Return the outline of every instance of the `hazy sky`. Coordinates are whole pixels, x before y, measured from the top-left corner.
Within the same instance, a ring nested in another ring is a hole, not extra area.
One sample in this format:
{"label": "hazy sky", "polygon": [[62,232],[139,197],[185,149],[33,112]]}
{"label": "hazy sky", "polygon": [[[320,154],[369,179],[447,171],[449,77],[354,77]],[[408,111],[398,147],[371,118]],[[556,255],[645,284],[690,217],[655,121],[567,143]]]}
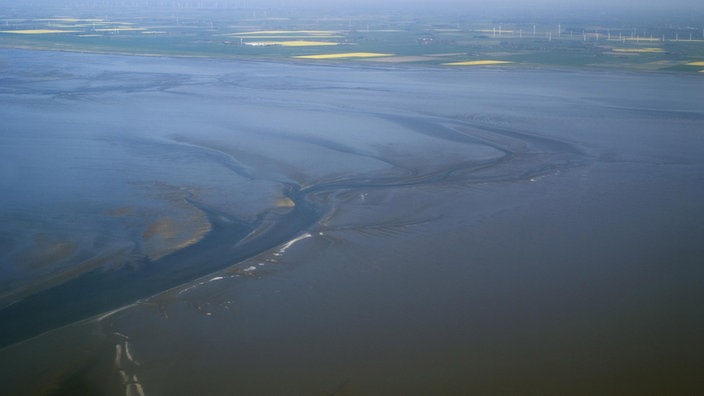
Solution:
{"label": "hazy sky", "polygon": [[632,17],[645,13],[657,16],[676,15],[685,16],[694,23],[701,17],[704,25],[704,0],[699,0],[0,0],[0,15],[4,6],[15,4],[24,7],[39,8],[43,5],[54,7],[68,4],[74,8],[84,9],[109,5],[128,5],[132,7],[144,5],[174,7],[178,4],[187,5],[192,8],[195,4],[209,8],[213,5],[224,5],[248,8],[302,9],[316,8],[324,10],[340,9],[353,12],[371,8],[385,11],[402,10],[407,12],[416,10],[420,12],[439,11],[446,13],[479,14],[515,17],[526,14],[558,17],[580,15],[582,10],[586,14],[605,15],[612,11],[626,17]]}
{"label": "hazy sky", "polygon": [[44,3],[57,5],[63,3],[71,4],[90,3],[138,4],[191,3],[214,3],[255,6],[323,6],[327,7],[363,5],[367,6],[372,5],[383,7],[408,7],[422,6],[426,7],[443,6],[452,6],[464,8],[473,7],[509,7],[522,8],[543,7],[547,6],[561,8],[592,8],[596,7],[603,8],[615,7],[620,8],[632,7],[636,9],[644,7],[652,8],[669,9],[674,7],[682,9],[702,9],[704,1],[700,0],[20,0],[0,0],[0,9],[3,3]]}
{"label": "hazy sky", "polygon": [[[528,8],[538,6],[551,6],[564,8],[575,7],[632,7],[637,8],[642,7],[669,8],[675,6],[679,8],[701,8],[702,0],[258,0],[224,0],[235,4],[245,2],[253,5],[266,2],[284,5],[322,5],[326,6],[343,5],[361,5],[394,6],[398,7],[423,5],[432,7],[438,5],[463,7],[486,7],[507,6],[521,8]],[[188,0],[168,0],[172,1],[190,1]]]}
{"label": "hazy sky", "polygon": [[[701,8],[703,1],[699,0],[258,0],[209,0],[213,1],[225,1],[236,4],[245,2],[252,5],[264,3],[273,3],[281,5],[315,5],[322,6],[347,5],[371,5],[382,6],[407,7],[420,5],[430,7],[441,5],[446,6],[453,6],[465,8],[470,7],[493,7],[500,6],[522,8],[540,7],[548,6],[564,8],[576,7],[581,8],[599,7],[603,8],[614,7],[623,8],[632,7],[636,9],[644,7],[666,9],[674,7],[681,8]],[[171,1],[199,1],[197,0],[167,0]]]}

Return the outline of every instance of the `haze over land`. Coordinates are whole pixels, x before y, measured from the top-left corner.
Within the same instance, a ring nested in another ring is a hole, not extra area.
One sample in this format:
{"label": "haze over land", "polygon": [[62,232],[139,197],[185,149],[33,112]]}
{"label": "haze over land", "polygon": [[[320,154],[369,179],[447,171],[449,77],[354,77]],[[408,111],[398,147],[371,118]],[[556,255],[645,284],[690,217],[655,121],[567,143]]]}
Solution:
{"label": "haze over land", "polygon": [[428,3],[413,5],[382,1],[364,5],[335,2],[318,5],[314,3],[190,1],[47,2],[42,5],[22,3],[6,9],[0,16],[5,22],[0,32],[0,46],[129,54],[220,57],[248,59],[295,60],[338,59],[349,61],[353,59],[402,64],[451,65],[503,64],[507,67],[579,67],[663,71],[698,72],[697,62],[704,58],[704,28],[701,24],[702,14],[690,3],[673,3],[665,7],[650,3],[635,8],[627,2],[590,2],[583,5],[564,3],[559,4],[504,2],[494,3]]}
{"label": "haze over land", "polygon": [[543,12],[550,14],[557,12],[571,13],[589,11],[609,12],[618,10],[635,14],[645,11],[657,10],[663,15],[676,12],[702,12],[704,6],[700,1],[684,0],[674,0],[665,2],[656,0],[633,1],[629,0],[594,0],[590,1],[572,0],[565,1],[551,0],[533,0],[529,1],[513,0],[438,0],[430,2],[425,0],[339,0],[333,1],[319,0],[184,0],[27,0],[5,0],[4,6],[51,7],[84,7],[88,8],[101,7],[137,7],[151,8],[155,7],[174,8],[268,8],[291,9],[314,8],[319,10],[332,9],[346,9],[350,10],[377,9],[410,11],[416,9],[425,12],[429,10],[472,11],[477,13],[502,11],[506,17],[516,13],[535,12]]}

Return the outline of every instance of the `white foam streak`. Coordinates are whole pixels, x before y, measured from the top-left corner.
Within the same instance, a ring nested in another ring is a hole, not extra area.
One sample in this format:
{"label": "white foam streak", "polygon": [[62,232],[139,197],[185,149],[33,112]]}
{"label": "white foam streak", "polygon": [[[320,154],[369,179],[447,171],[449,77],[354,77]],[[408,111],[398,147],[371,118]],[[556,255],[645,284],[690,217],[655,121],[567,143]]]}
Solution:
{"label": "white foam streak", "polygon": [[139,365],[139,361],[138,363],[134,358],[132,354],[129,346],[129,342],[125,341],[124,346],[124,350],[126,358],[131,362],[136,365]]}
{"label": "white foam streak", "polygon": [[115,356],[114,363],[116,367],[116,368],[121,369],[122,367],[122,345],[116,343],[115,348]]}
{"label": "white foam streak", "polygon": [[137,305],[138,304],[130,304],[125,306],[124,306],[108,312],[100,316],[96,319],[97,323],[117,313]]}
{"label": "white foam streak", "polygon": [[307,232],[303,234],[282,245],[274,254],[277,256],[281,256],[282,255],[292,246],[298,242],[305,239],[312,237],[313,236],[309,233]]}
{"label": "white foam streak", "polygon": [[142,385],[138,383],[133,383],[135,384],[128,384],[126,388],[126,392],[125,395],[128,396],[145,396],[145,394],[143,390]]}

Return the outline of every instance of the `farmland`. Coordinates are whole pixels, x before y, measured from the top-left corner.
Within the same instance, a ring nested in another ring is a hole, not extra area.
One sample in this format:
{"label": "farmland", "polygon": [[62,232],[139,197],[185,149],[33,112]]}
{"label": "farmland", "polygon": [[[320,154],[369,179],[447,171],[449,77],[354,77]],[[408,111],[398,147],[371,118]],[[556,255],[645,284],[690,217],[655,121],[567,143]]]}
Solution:
{"label": "farmland", "polygon": [[698,72],[704,59],[704,29],[685,23],[678,25],[638,21],[628,22],[616,18],[612,21],[566,18],[567,22],[532,17],[499,19],[476,15],[461,16],[432,13],[421,16],[401,13],[288,10],[244,8],[179,10],[158,8],[137,10],[125,8],[75,10],[56,8],[43,9],[41,15],[21,9],[0,10],[0,47],[9,47],[122,54],[255,59],[304,62],[341,62],[360,61],[444,67],[448,66],[597,68],[651,71]]}

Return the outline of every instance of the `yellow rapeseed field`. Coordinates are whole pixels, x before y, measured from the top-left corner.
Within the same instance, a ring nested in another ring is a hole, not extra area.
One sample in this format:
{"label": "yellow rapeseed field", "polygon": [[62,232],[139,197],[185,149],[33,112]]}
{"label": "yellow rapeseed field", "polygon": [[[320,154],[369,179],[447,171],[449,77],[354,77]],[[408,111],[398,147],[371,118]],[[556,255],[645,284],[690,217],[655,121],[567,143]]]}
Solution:
{"label": "yellow rapeseed field", "polygon": [[122,32],[133,31],[143,31],[147,30],[146,28],[136,27],[110,27],[106,28],[103,28],[93,29],[97,32],[111,32],[118,31]]}
{"label": "yellow rapeseed field", "polygon": [[101,22],[105,20],[98,18],[84,18],[62,17],[56,17],[54,18],[43,18],[33,19],[37,21],[60,22],[66,22],[70,23],[83,22]]}
{"label": "yellow rapeseed field", "polygon": [[291,47],[314,46],[331,46],[338,45],[338,43],[330,42],[317,41],[295,40],[289,41],[271,41],[253,42],[249,42],[250,45],[265,46],[277,45]]}
{"label": "yellow rapeseed field", "polygon": [[472,66],[483,65],[506,64],[514,63],[515,62],[497,60],[478,60],[474,61],[467,61],[457,62],[443,63],[443,65],[452,66]]}
{"label": "yellow rapeseed field", "polygon": [[26,29],[24,30],[6,30],[0,31],[0,33],[23,34],[46,34],[67,33],[74,33],[78,31],[70,30],[45,29]]}
{"label": "yellow rapeseed field", "polygon": [[285,39],[289,40],[296,39],[329,39],[340,38],[343,36],[337,35],[317,35],[313,36],[307,35],[261,35],[255,36],[251,35],[231,34],[226,34],[225,36],[243,39],[263,39],[267,40],[278,39]]}
{"label": "yellow rapeseed field", "polygon": [[329,59],[352,58],[362,58],[377,57],[392,56],[392,54],[377,53],[359,52],[355,52],[353,53],[349,53],[327,54],[311,55],[295,56],[295,58],[308,59]]}
{"label": "yellow rapeseed field", "polygon": [[[631,41],[642,42],[640,41],[647,42],[658,42],[662,40],[660,38],[646,37],[625,37],[619,40],[624,41]],[[612,38],[612,40],[617,40],[616,38]]]}
{"label": "yellow rapeseed field", "polygon": [[665,51],[661,48],[657,48],[653,47],[651,48],[613,48],[612,50],[613,52],[632,53],[660,53]]}
{"label": "yellow rapeseed field", "polygon": [[338,34],[338,31],[326,30],[299,30],[295,31],[285,30],[267,30],[265,31],[259,31],[247,32],[235,33],[238,35],[262,35],[285,34],[302,34],[315,36],[320,35],[331,35]]}

